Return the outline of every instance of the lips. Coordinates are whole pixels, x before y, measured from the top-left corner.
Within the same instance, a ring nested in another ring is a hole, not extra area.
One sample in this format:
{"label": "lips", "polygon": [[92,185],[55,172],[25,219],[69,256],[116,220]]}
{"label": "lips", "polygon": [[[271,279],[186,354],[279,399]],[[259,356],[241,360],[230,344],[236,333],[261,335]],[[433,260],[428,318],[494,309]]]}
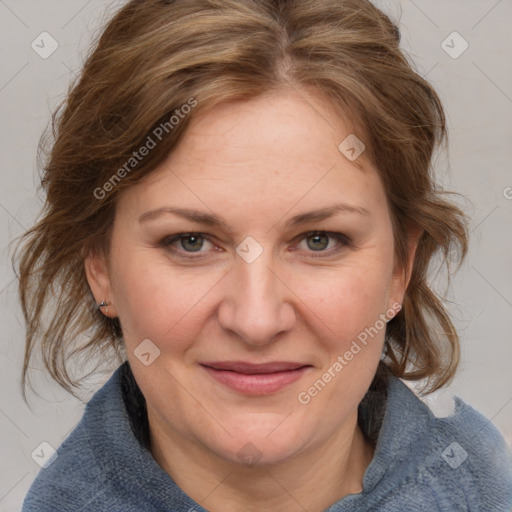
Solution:
{"label": "lips", "polygon": [[209,362],[201,363],[201,365],[212,378],[218,382],[231,389],[244,394],[253,395],[268,395],[276,392],[286,387],[300,379],[312,366],[307,364],[292,362],[273,362],[258,364],[241,361],[222,361],[220,362]]}
{"label": "lips", "polygon": [[252,374],[266,374],[273,373],[296,370],[297,369],[308,365],[300,363],[286,362],[272,362],[261,364],[256,364],[247,362],[237,361],[232,362],[228,361],[224,361],[222,362],[212,362],[202,363],[203,366],[206,366],[216,370],[220,370],[231,371],[243,374],[251,375]]}

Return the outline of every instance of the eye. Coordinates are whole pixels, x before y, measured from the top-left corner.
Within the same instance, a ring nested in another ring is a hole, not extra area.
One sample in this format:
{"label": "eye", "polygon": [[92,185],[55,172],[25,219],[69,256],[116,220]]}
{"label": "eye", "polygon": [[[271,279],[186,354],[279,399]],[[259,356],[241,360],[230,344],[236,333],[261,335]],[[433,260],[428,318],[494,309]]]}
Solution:
{"label": "eye", "polygon": [[[339,233],[320,231],[312,231],[298,236],[299,243],[297,247],[302,251],[308,253],[306,257],[323,257],[330,256],[337,253],[350,244],[350,239],[345,235]],[[161,240],[159,244],[162,247],[171,250],[179,256],[190,259],[206,256],[208,249],[216,249],[209,237],[204,234],[190,232],[188,233],[180,233],[168,236]],[[296,247],[291,250],[295,251]],[[209,243],[211,247],[207,247]]]}
{"label": "eye", "polygon": [[326,255],[330,255],[339,251],[350,244],[348,237],[340,233],[336,233],[321,231],[314,231],[301,235],[301,243],[304,242],[306,247],[304,250],[311,253],[319,253],[317,254],[311,254],[307,257],[321,257]]}
{"label": "eye", "polygon": [[181,233],[175,235],[169,236],[163,239],[160,243],[161,246],[175,250],[176,252],[195,253],[202,253],[206,251],[201,251],[206,242],[211,244],[211,241],[207,237],[200,233]]}

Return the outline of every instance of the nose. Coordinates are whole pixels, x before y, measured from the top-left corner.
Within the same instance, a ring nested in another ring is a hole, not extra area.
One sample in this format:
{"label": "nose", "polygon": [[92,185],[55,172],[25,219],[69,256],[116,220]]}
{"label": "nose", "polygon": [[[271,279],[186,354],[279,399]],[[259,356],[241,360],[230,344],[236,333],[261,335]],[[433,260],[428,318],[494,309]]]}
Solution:
{"label": "nose", "polygon": [[237,257],[234,270],[229,273],[229,280],[224,283],[224,298],[220,306],[218,314],[219,322],[223,329],[237,335],[244,343],[254,346],[262,346],[273,343],[281,334],[291,330],[296,323],[296,315],[293,303],[293,293],[277,269],[272,266],[271,256],[267,258],[265,250],[254,262],[248,263],[241,258]]}

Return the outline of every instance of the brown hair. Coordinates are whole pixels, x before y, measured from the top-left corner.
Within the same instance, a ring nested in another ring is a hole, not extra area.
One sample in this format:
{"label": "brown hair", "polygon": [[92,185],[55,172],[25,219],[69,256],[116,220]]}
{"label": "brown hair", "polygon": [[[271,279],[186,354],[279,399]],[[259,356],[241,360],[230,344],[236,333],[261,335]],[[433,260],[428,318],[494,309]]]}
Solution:
{"label": "brown hair", "polygon": [[[98,311],[86,279],[83,261],[88,251],[107,251],[117,195],[156,168],[176,145],[191,119],[225,101],[250,99],[281,87],[308,87],[321,92],[350,119],[366,149],[364,154],[378,169],[387,195],[393,224],[397,263],[406,263],[408,226],[423,229],[402,311],[387,325],[384,363],[394,375],[407,379],[426,379],[431,391],[451,380],[459,359],[459,338],[441,301],[427,284],[427,272],[435,254],[447,263],[456,254],[460,263],[467,252],[466,216],[436,186],[432,166],[433,152],[446,141],[445,115],[437,93],[415,70],[399,48],[399,29],[386,15],[366,0],[132,0],[119,10],[104,29],[67,97],[52,116],[52,139],[42,138],[39,149],[44,161],[42,183],[47,198],[40,220],[22,237],[14,258],[19,267],[19,293],[27,328],[25,354],[22,376],[24,397],[28,366],[35,346],[40,346],[44,364],[54,379],[72,394],[80,381],[70,375],[68,364],[76,355],[123,357],[122,329],[117,319],[108,319]],[[139,148],[161,131],[161,141],[139,161],[130,160]],[[196,106],[175,125],[168,120],[194,101]]]}

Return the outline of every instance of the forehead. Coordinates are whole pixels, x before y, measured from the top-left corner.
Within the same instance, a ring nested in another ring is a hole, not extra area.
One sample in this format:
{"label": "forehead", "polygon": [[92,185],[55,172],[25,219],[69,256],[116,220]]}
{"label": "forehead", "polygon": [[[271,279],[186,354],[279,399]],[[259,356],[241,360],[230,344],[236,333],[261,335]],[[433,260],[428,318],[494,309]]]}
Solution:
{"label": "forehead", "polygon": [[319,94],[290,89],[277,91],[248,101],[227,102],[193,118],[181,140],[162,164],[137,185],[137,198],[133,197],[133,204],[142,202],[144,207],[156,208],[177,199],[181,201],[226,206],[224,201],[237,202],[247,208],[284,211],[299,200],[304,208],[342,201],[356,203],[363,207],[373,202],[377,207],[382,201],[383,191],[376,171],[364,158],[364,153],[358,158],[359,162],[351,161],[339,147],[344,140],[354,136],[351,126],[339,113],[335,113],[331,103]]}
{"label": "forehead", "polygon": [[[257,160],[269,159],[300,160],[320,166],[329,166],[334,160],[340,161],[340,143],[350,136],[354,137],[354,131],[346,117],[335,112],[332,103],[318,91],[312,90],[287,88],[274,91],[247,101],[233,101],[218,105],[212,110],[193,119],[180,143],[175,150],[173,160],[176,164],[185,153],[188,159],[202,160],[213,154],[222,155],[224,164],[236,165],[250,158]],[[357,162],[353,162],[354,167],[360,167]],[[364,153],[360,160],[364,160]]]}

